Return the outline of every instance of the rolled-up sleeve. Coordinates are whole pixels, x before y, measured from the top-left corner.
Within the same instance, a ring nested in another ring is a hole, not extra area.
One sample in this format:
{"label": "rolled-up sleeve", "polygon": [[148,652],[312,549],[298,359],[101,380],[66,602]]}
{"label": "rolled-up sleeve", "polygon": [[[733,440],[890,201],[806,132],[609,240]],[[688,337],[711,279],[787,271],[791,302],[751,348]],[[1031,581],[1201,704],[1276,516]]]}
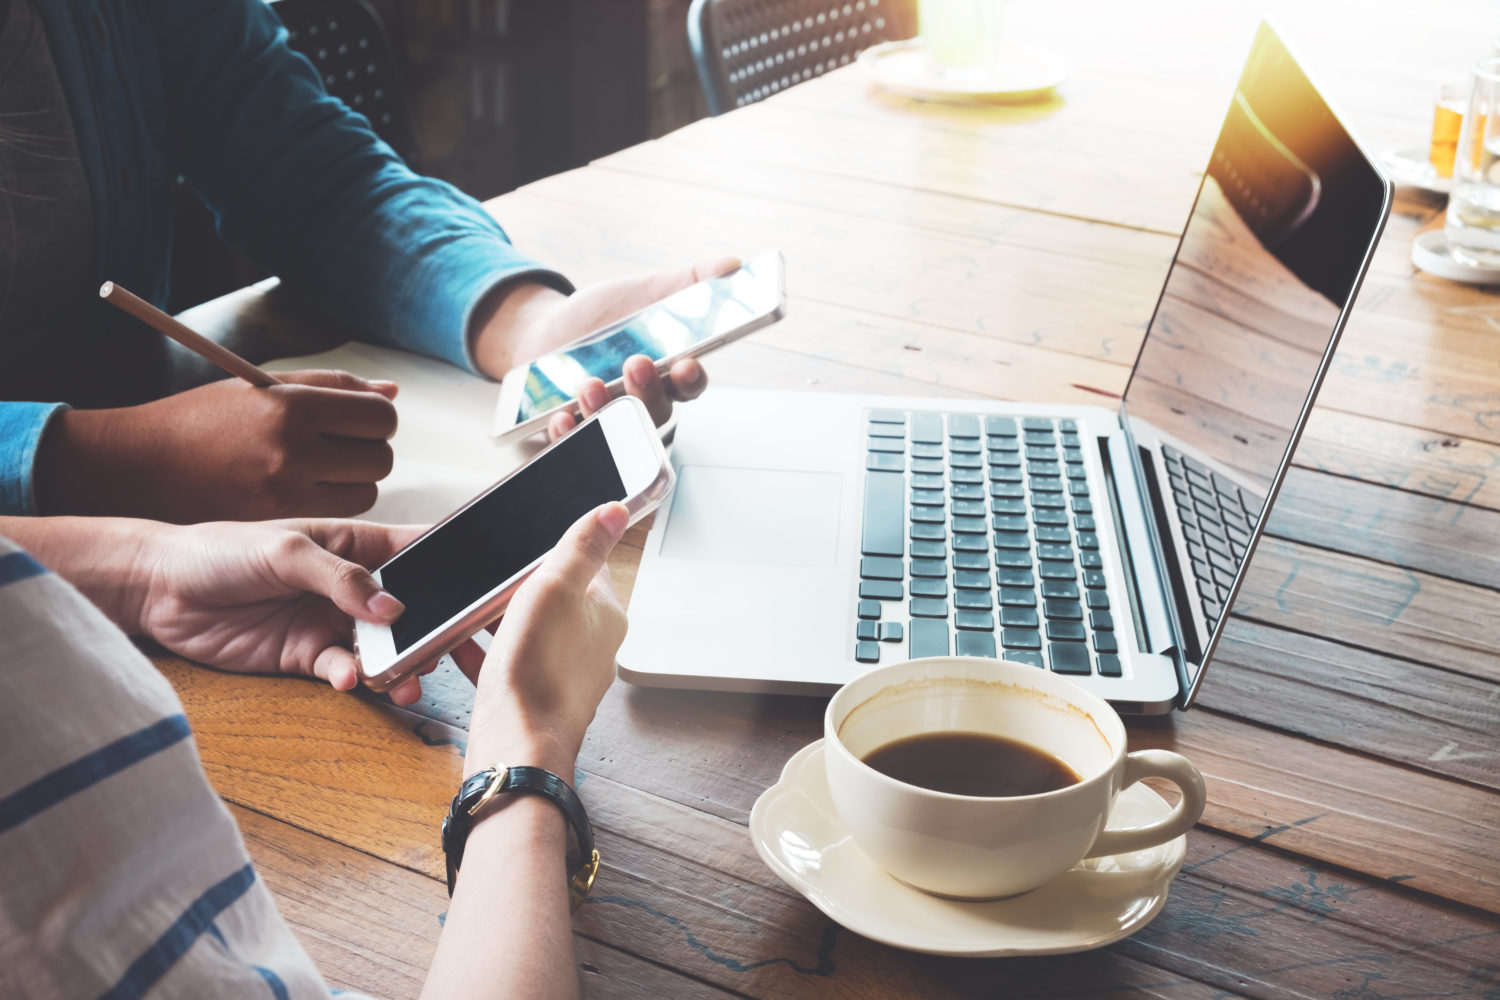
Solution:
{"label": "rolled-up sleeve", "polygon": [[37,452],[43,434],[54,415],[67,406],[60,403],[0,402],[0,515],[31,515],[36,513],[35,483],[34,476]]}
{"label": "rolled-up sleeve", "polygon": [[526,278],[571,292],[566,278],[520,254],[478,202],[445,183],[415,174],[373,132],[365,119],[326,94],[313,66],[286,46],[284,29],[262,0],[153,0],[147,5],[161,60],[170,150],[190,183],[215,213],[222,236],[259,264],[279,275],[288,288],[322,317],[357,338],[432,355],[474,368],[467,341],[471,316],[481,299],[501,282]]}

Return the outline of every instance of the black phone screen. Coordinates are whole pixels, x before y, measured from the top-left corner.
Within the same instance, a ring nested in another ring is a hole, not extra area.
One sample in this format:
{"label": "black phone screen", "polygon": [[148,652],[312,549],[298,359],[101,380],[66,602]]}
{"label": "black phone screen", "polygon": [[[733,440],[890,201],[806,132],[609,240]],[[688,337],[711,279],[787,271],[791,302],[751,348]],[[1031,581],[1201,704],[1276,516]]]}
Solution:
{"label": "black phone screen", "polygon": [[583,427],[437,529],[396,556],[381,571],[383,586],[406,605],[406,611],[391,627],[396,652],[403,652],[550,550],[578,517],[603,503],[625,499],[625,489],[598,420]]}

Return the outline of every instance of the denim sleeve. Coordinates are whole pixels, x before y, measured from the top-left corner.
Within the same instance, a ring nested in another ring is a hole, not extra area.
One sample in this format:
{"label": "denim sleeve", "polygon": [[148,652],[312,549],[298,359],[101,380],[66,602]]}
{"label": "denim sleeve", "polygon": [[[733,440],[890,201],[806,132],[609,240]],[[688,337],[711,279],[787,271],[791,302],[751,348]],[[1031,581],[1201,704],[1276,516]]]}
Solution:
{"label": "denim sleeve", "polygon": [[255,262],[281,276],[284,285],[318,314],[353,337],[439,357],[473,369],[467,335],[471,314],[483,296],[501,282],[524,277],[571,293],[567,279],[521,255],[478,203],[446,183],[414,174],[372,131],[367,120],[326,94],[311,63],[285,46],[285,31],[263,0],[149,0],[145,5],[159,52],[170,151],[191,184],[216,215],[221,235]]}
{"label": "denim sleeve", "polygon": [[34,484],[34,467],[39,442],[52,416],[66,406],[60,403],[0,402],[0,515],[33,515],[37,513]]}

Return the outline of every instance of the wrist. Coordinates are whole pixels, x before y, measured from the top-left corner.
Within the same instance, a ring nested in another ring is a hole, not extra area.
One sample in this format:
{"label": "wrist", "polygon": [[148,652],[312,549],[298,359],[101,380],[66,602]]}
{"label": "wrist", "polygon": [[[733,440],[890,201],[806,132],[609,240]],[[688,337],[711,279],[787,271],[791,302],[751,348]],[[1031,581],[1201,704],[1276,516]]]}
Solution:
{"label": "wrist", "polygon": [[503,722],[496,718],[471,726],[465,761],[465,776],[493,766],[529,765],[546,769],[572,784],[580,741],[572,741],[553,731],[529,724],[523,719],[513,718]]}
{"label": "wrist", "polygon": [[484,298],[474,312],[470,331],[472,354],[480,371],[493,378],[500,378],[517,365],[539,354],[532,346],[545,329],[548,317],[568,297],[554,287],[538,282],[521,279],[500,284]]}
{"label": "wrist", "polygon": [[155,522],[126,518],[80,517],[0,517],[0,533],[10,537],[73,586],[126,633],[142,636],[144,615],[157,558],[154,553],[158,537],[171,528]]}

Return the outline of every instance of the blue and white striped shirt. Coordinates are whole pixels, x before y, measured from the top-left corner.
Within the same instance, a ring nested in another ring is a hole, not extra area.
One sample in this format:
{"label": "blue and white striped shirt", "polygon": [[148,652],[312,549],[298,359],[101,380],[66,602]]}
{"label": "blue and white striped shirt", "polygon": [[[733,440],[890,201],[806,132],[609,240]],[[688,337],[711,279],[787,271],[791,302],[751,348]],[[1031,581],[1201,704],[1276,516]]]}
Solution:
{"label": "blue and white striped shirt", "polygon": [[180,703],[170,685],[113,624],[70,585],[0,538],[0,882],[0,997],[51,998],[328,998],[331,992],[278,912],[265,884],[257,876],[233,818],[208,783]]}

